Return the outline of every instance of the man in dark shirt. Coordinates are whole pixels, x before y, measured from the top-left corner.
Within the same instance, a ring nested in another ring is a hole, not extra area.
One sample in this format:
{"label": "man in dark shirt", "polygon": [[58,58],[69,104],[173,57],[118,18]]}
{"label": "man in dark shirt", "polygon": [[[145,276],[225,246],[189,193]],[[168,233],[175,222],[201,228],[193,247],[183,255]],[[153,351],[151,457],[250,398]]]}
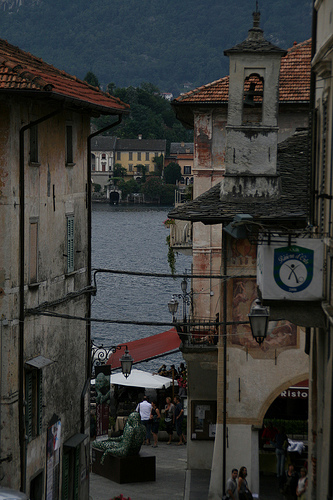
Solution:
{"label": "man in dark shirt", "polygon": [[179,438],[179,442],[177,444],[179,445],[186,444],[186,439],[182,431],[182,424],[184,415],[184,411],[179,396],[175,396],[174,400],[175,406],[175,425],[177,434]]}

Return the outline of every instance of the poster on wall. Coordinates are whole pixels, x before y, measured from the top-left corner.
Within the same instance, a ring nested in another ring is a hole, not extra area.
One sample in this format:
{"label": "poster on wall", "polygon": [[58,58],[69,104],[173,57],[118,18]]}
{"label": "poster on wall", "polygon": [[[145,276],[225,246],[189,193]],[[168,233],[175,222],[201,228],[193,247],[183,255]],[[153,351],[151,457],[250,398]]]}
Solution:
{"label": "poster on wall", "polygon": [[61,421],[57,419],[58,420],[52,424],[52,420],[47,430],[47,451],[46,494],[46,500],[58,500],[59,496],[59,482],[60,454],[61,432]]}
{"label": "poster on wall", "polygon": [[323,239],[298,238],[293,240],[292,244],[289,246],[282,242],[275,241],[270,244],[258,245],[257,260],[257,282],[263,299],[272,300],[308,301],[319,300],[323,297]]}

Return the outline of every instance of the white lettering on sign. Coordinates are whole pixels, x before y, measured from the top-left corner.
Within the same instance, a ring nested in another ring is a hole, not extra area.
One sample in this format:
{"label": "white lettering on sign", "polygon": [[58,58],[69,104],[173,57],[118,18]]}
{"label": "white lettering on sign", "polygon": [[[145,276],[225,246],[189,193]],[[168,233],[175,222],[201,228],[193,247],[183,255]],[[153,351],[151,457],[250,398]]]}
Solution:
{"label": "white lettering on sign", "polygon": [[290,389],[283,391],[280,395],[280,397],[284,398],[299,399],[304,399],[308,398],[308,390],[291,390]]}

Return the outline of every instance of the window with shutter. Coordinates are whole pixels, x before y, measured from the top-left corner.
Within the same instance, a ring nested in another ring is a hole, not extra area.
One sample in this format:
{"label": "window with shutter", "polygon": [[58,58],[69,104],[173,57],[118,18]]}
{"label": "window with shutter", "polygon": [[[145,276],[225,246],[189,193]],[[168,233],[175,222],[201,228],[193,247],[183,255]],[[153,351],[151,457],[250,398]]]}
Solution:
{"label": "window with shutter", "polygon": [[79,500],[79,484],[80,456],[80,446],[77,446],[75,450],[75,460],[74,479],[74,494],[73,496],[74,500]]}
{"label": "window with shutter", "polygon": [[30,162],[33,163],[37,163],[39,162],[38,153],[38,126],[36,125],[30,129]]}
{"label": "window with shutter", "polygon": [[74,160],[73,159],[73,129],[72,125],[66,125],[66,165],[73,165]]}
{"label": "window with shutter", "polygon": [[33,388],[33,376],[31,371],[26,373],[25,380],[25,396],[26,404],[25,413],[26,433],[29,443],[32,439],[33,411],[33,394],[32,396]]}
{"label": "window with shutter", "polygon": [[28,443],[42,433],[42,393],[43,395],[42,386],[42,371],[38,369],[26,371],[25,376],[25,397],[26,403],[25,414],[26,434],[28,438]]}
{"label": "window with shutter", "polygon": [[34,221],[30,222],[29,249],[29,284],[37,283],[38,279],[38,222]]}
{"label": "window with shutter", "polygon": [[42,379],[42,370],[38,370],[37,373],[37,435],[40,435],[42,432],[42,427],[43,407],[43,400]]}
{"label": "window with shutter", "polygon": [[70,458],[69,453],[64,453],[62,459],[62,500],[69,500],[69,466]]}
{"label": "window with shutter", "polygon": [[67,219],[67,273],[70,273],[74,271],[74,217],[72,216],[68,216]]}

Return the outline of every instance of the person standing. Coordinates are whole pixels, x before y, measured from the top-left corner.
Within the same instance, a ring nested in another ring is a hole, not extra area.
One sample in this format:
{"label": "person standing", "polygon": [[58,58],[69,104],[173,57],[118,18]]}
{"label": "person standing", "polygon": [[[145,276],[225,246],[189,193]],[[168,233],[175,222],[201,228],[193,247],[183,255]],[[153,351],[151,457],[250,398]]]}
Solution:
{"label": "person standing", "polygon": [[236,500],[237,496],[237,482],[238,470],[234,468],[232,471],[231,477],[227,480],[226,487],[226,497],[227,499]]}
{"label": "person standing", "polygon": [[307,472],[306,470],[303,466],[300,470],[301,477],[299,478],[297,487],[296,491],[297,499],[300,500],[305,500],[306,498],[306,494],[308,483]]}
{"label": "person standing", "polygon": [[186,444],[186,439],[182,431],[182,424],[184,415],[184,411],[179,396],[175,396],[174,400],[175,406],[175,425],[177,434],[179,438],[179,442],[177,444],[179,445]]}
{"label": "person standing", "polygon": [[150,445],[151,425],[151,420],[150,418],[152,406],[149,402],[147,397],[145,395],[143,399],[138,405],[137,404],[136,410],[140,415],[142,423],[145,426],[146,430],[146,438],[145,440],[147,445]]}
{"label": "person standing", "polygon": [[171,444],[173,433],[174,424],[174,420],[175,406],[172,404],[170,396],[166,398],[165,413],[165,418],[164,420],[166,428],[166,432],[168,433],[169,439],[167,443],[169,445]]}
{"label": "person standing", "polygon": [[155,448],[157,447],[159,426],[160,418],[160,412],[155,401],[150,405],[152,406],[150,418],[151,420],[151,430],[153,435],[154,443],[153,447]]}
{"label": "person standing", "polygon": [[286,470],[285,481],[283,487],[283,495],[285,496],[286,500],[296,500],[296,490],[298,482],[298,475],[294,468],[294,464],[289,464],[287,472]]}
{"label": "person standing", "polygon": [[277,463],[276,467],[278,483],[279,483],[279,488],[282,489],[283,485],[284,472],[285,466],[285,461],[288,445],[288,439],[283,427],[281,427],[275,437],[276,455]]}
{"label": "person standing", "polygon": [[252,494],[248,487],[248,484],[246,479],[247,475],[247,468],[244,466],[242,466],[239,471],[238,486],[237,488],[239,500],[248,500],[252,498]]}

